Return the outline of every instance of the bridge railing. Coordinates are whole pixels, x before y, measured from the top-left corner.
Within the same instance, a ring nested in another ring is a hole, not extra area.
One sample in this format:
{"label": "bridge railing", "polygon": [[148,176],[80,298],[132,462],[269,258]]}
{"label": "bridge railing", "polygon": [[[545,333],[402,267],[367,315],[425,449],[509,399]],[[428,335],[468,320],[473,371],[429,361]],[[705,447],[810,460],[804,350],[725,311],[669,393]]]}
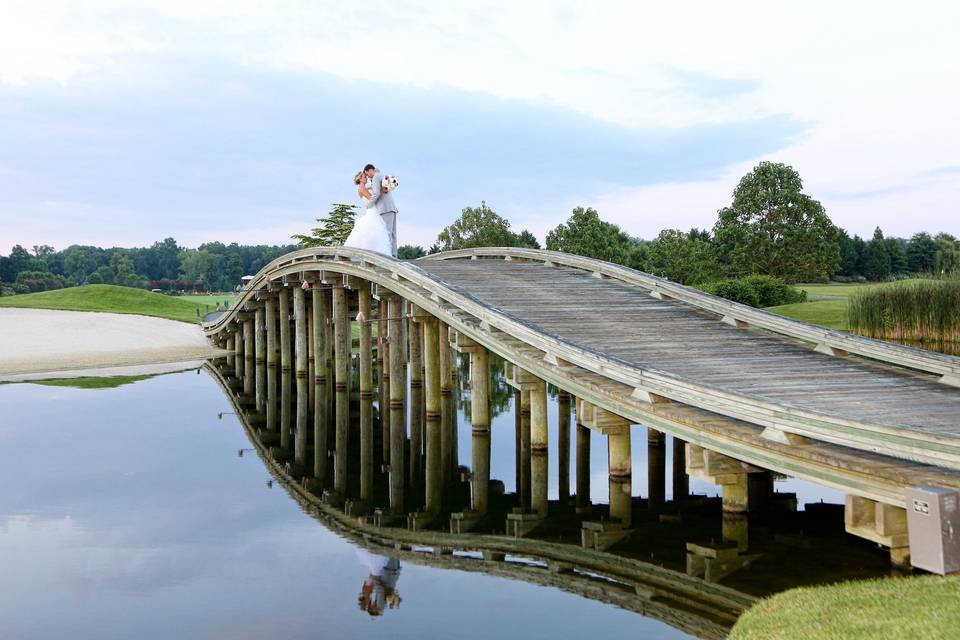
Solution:
{"label": "bridge railing", "polygon": [[677,300],[716,314],[725,321],[736,326],[751,326],[812,343],[820,350],[832,350],[835,355],[851,353],[872,359],[940,375],[943,383],[960,387],[960,358],[954,356],[856,335],[792,319],[735,302],[643,272],[592,258],[552,251],[518,248],[489,247],[451,251],[428,255],[420,261],[492,258],[533,261],[552,266],[563,266],[587,271],[598,277],[618,280],[645,289],[656,298]]}

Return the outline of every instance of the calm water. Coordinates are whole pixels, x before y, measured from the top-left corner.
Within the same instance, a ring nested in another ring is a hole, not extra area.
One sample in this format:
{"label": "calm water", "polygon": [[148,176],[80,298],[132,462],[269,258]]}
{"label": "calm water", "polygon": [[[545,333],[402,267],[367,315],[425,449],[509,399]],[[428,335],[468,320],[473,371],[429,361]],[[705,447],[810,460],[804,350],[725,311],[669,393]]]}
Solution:
{"label": "calm water", "polygon": [[[304,512],[252,451],[244,428],[232,411],[230,400],[207,370],[164,375],[108,389],[85,389],[27,384],[0,385],[0,638],[91,638],[434,637],[483,638],[499,637],[556,638],[624,634],[655,638],[689,637],[666,622],[558,588],[479,572],[439,568],[356,547]],[[843,535],[834,510],[829,524],[812,524],[803,511],[777,524],[751,524],[751,546],[758,549],[758,560],[723,581],[732,588],[755,596],[789,586],[885,573],[885,555]],[[637,533],[618,553],[684,571],[684,546],[693,526],[700,535],[719,536],[719,504],[705,500],[704,515],[684,516],[684,528],[670,528],[637,514]],[[514,489],[514,418],[507,393],[493,425],[491,476]],[[593,500],[607,502],[605,439],[594,434],[591,450]],[[777,482],[778,491],[796,491],[800,502],[842,502],[841,494],[789,479]],[[634,497],[646,494],[646,433],[634,429]],[[470,464],[470,425],[462,413],[458,419],[460,464]],[[551,399],[551,497],[556,497],[556,406]],[[374,617],[357,604],[363,591],[385,609]],[[691,479],[691,493],[717,495],[717,487]],[[813,529],[823,530],[823,538],[808,536]]]}

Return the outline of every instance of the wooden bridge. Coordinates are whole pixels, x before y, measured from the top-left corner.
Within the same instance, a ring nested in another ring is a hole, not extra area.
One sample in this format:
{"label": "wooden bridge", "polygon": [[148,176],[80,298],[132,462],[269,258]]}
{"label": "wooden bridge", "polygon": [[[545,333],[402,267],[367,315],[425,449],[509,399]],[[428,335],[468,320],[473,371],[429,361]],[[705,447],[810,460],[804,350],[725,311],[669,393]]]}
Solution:
{"label": "wooden bridge", "polygon": [[[360,501],[370,499],[373,453],[373,404],[381,407],[382,459],[390,465],[391,509],[400,514],[408,490],[424,477],[423,512],[409,521],[411,527],[435,526],[443,489],[458,460],[451,415],[452,350],[471,354],[472,509],[454,517],[449,526],[468,530],[486,514],[489,486],[488,353],[502,356],[521,408],[517,428],[517,477],[522,507],[507,521],[508,531],[521,537],[547,515],[547,382],[561,390],[560,403],[575,401],[578,435],[590,428],[608,436],[611,522],[584,524],[584,532],[601,545],[630,527],[630,425],[647,425],[653,454],[662,456],[664,433],[675,438],[675,466],[722,486],[725,512],[742,515],[771,490],[771,470],[845,491],[847,531],[889,547],[894,564],[910,563],[904,490],[920,484],[960,489],[960,358],[859,337],[779,317],[623,267],[578,256],[529,249],[489,248],[443,253],[406,263],[371,252],[340,247],[298,250],[267,265],[244,290],[234,309],[203,327],[208,336],[237,356],[234,363],[251,402],[263,403],[276,379],[260,371],[279,369],[296,373],[296,415],[280,416],[282,446],[293,443],[293,463],[319,481],[327,476],[327,456],[307,453],[328,450],[328,425],[334,432],[332,502],[346,501],[347,447],[353,431],[361,438]],[[352,325],[359,325],[360,427],[349,425],[349,398]],[[560,500],[569,492],[569,430],[560,412]],[[650,501],[663,500],[663,465],[650,464]],[[725,538],[745,550],[744,529],[732,517]],[[576,495],[583,500],[590,469],[581,469],[578,458]],[[685,475],[675,474],[675,492],[684,490]],[[293,391],[282,387],[281,400]]]}

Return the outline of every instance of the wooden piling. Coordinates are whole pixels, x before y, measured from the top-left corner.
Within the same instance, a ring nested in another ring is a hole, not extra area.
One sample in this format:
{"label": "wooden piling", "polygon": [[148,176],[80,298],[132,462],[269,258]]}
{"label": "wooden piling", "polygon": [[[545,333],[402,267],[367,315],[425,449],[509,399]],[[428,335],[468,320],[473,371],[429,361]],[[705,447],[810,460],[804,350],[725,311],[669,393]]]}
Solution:
{"label": "wooden piling", "polygon": [[648,506],[652,508],[660,508],[665,501],[666,445],[665,435],[661,432],[647,427],[647,478]]}
{"label": "wooden piling", "polygon": [[313,320],[311,328],[314,348],[314,381],[316,389],[314,396],[314,477],[322,482],[327,474],[328,428],[327,402],[329,379],[329,368],[327,359],[326,328],[330,321],[330,306],[327,292],[318,281],[313,284],[312,306]]}
{"label": "wooden piling", "polygon": [[350,330],[347,293],[342,283],[333,285],[334,347],[335,392],[335,434],[336,440],[335,449],[334,484],[336,490],[341,496],[345,496],[347,489],[347,465],[349,453],[349,382]]}
{"label": "wooden piling", "polygon": [[608,432],[609,488],[609,501],[610,517],[619,521],[626,527],[631,524],[632,516],[632,470],[630,428],[626,426]]}
{"label": "wooden piling", "polygon": [[531,510],[541,517],[546,517],[548,509],[548,422],[546,385],[545,381],[537,381],[532,387],[529,393],[530,409],[530,430]]}
{"label": "wooden piling", "polygon": [[421,341],[423,330],[420,322],[414,318],[410,318],[407,335],[410,371],[409,426],[410,437],[408,485],[414,488],[421,486],[422,471],[421,464],[423,453],[423,404],[424,400],[423,377],[423,360],[421,348]]}
{"label": "wooden piling", "polygon": [[477,346],[470,352],[471,364],[471,400],[472,438],[471,443],[472,473],[471,509],[479,515],[486,515],[489,504],[490,461],[491,455],[490,412],[490,379],[489,354],[485,347]]}
{"label": "wooden piling", "polygon": [[373,382],[373,366],[370,282],[362,281],[358,290],[358,302],[359,312],[363,319],[360,325],[359,359],[360,417],[360,499],[368,503],[373,500]]}
{"label": "wooden piling", "polygon": [[567,508],[570,496],[570,394],[562,390],[558,390],[558,499],[561,507]]}
{"label": "wooden piling", "polygon": [[404,462],[404,451],[406,439],[406,371],[403,344],[404,332],[402,314],[402,300],[398,295],[390,294],[388,301],[388,308],[390,384],[390,508],[395,513],[402,513],[404,509],[404,491],[405,487]]}
{"label": "wooden piling", "polygon": [[308,439],[308,414],[309,392],[307,377],[308,362],[307,355],[307,318],[305,302],[305,294],[302,287],[298,286],[293,289],[295,348],[296,414],[294,452],[295,462],[301,467],[306,464],[306,459]]}
{"label": "wooden piling", "polygon": [[425,508],[427,512],[439,512],[441,504],[443,491],[442,446],[442,413],[438,327],[438,320],[432,316],[422,320],[423,332],[423,357],[424,367],[426,423],[425,431],[426,449],[425,476],[426,474]]}

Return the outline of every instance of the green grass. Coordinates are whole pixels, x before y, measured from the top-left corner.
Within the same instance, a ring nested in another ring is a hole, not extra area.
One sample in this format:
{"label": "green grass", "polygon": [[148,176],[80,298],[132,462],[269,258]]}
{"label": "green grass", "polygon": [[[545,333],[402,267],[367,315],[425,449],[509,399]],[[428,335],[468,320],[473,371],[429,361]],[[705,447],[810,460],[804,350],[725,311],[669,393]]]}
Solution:
{"label": "green grass", "polygon": [[848,330],[848,299],[844,297],[835,299],[821,299],[808,302],[766,308],[771,312],[794,319],[820,325],[834,329],[843,330]]}
{"label": "green grass", "polygon": [[919,576],[846,582],[827,586],[793,589],[760,601],[742,616],[731,631],[730,640],[807,640],[812,638],[830,640],[901,640],[907,638],[923,638],[929,640],[957,638],[960,633],[960,577]]}
{"label": "green grass", "polygon": [[71,288],[5,297],[0,298],[0,307],[13,307],[136,314],[164,318],[193,323],[200,322],[197,312],[198,308],[202,317],[205,312],[205,303],[200,303],[181,297],[173,297],[140,289],[111,285],[86,285]]}
{"label": "green grass", "polygon": [[224,294],[210,295],[187,295],[181,296],[181,298],[198,304],[202,306],[208,304],[209,304],[212,311],[218,301],[222,306],[226,301],[232,308],[237,296],[231,293],[222,293]]}
{"label": "green grass", "polygon": [[39,380],[32,380],[26,381],[20,384],[35,384],[47,386],[68,387],[83,389],[102,389],[115,388],[143,380],[153,377],[153,375],[134,375],[132,376],[111,376],[99,377],[87,376],[72,378],[66,378]]}

